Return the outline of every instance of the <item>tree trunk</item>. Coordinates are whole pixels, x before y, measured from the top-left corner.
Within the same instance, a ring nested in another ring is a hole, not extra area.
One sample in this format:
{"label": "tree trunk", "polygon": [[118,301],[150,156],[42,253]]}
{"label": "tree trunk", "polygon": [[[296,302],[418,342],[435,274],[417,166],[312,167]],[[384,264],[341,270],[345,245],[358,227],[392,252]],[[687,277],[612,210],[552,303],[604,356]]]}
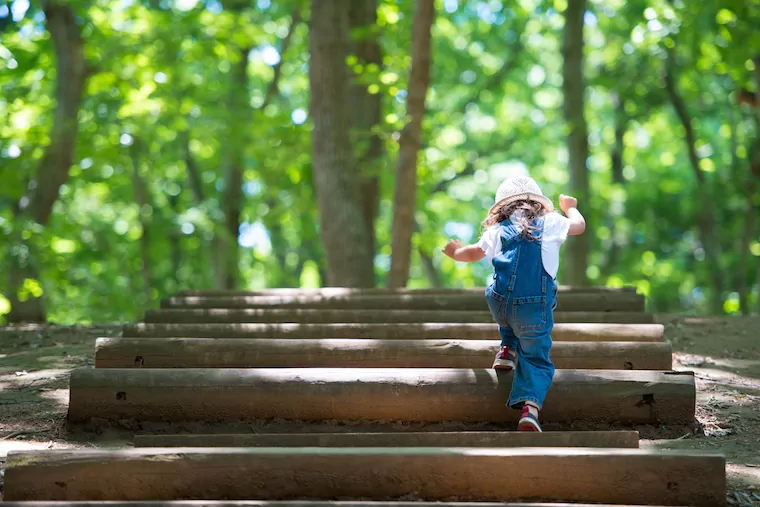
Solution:
{"label": "tree trunk", "polygon": [[[735,240],[738,244],[739,260],[733,272],[733,281],[734,291],[738,294],[740,311],[745,316],[750,313],[749,301],[752,285],[747,272],[750,254],[750,248],[753,232],[755,228],[755,216],[753,199],[755,192],[755,179],[748,165],[746,175],[741,170],[741,163],[737,152],[739,144],[738,137],[738,121],[733,109],[730,105],[727,109],[729,116],[728,123],[731,128],[730,139],[731,161],[731,178],[737,185],[736,189],[738,194],[745,195],[747,203],[744,220],[744,228],[742,232]],[[760,122],[756,122],[757,127],[760,127]]]}
{"label": "tree trunk", "polygon": [[[49,143],[37,167],[36,174],[29,187],[29,192],[20,202],[18,208],[19,217],[31,219],[43,226],[47,225],[51,217],[53,206],[58,197],[60,188],[68,179],[78,132],[77,112],[80,104],[88,71],[84,55],[83,42],[71,6],[49,1],[43,4],[47,27],[50,33],[56,56],[56,103]],[[18,300],[19,292],[26,277],[39,280],[38,271],[33,261],[31,249],[22,243],[22,249],[28,253],[24,256],[16,255],[11,261],[9,293],[12,308],[8,318],[10,322],[32,321],[45,322],[45,311],[40,297],[30,297],[23,301]]]}
{"label": "tree trunk", "polygon": [[430,283],[433,288],[443,288],[443,283],[434,263],[431,255],[421,246],[417,248],[419,252],[423,270]]}
{"label": "tree trunk", "polygon": [[[587,127],[584,115],[584,90],[583,53],[584,47],[583,34],[584,16],[586,8],[586,0],[568,0],[568,5],[565,11],[565,24],[562,50],[563,60],[563,92],[564,96],[563,113],[568,130],[567,143],[570,171],[570,179],[569,192],[578,199],[581,209],[588,209],[590,193],[587,163],[588,151]],[[570,239],[567,246],[567,262],[563,270],[564,283],[572,285],[587,285],[586,273],[588,266],[589,234],[584,234]]]}
{"label": "tree trunk", "polygon": [[389,286],[394,289],[406,286],[409,275],[411,252],[411,239],[415,224],[414,215],[416,208],[417,165],[418,153],[421,143],[422,120],[425,113],[425,100],[429,85],[431,61],[431,29],[434,21],[435,9],[433,0],[418,0],[413,21],[411,63],[407,99],[407,115],[409,120],[402,132],[399,142],[399,152],[397,165],[392,230],[392,258],[389,276]]}
{"label": "tree trunk", "polygon": [[238,241],[243,194],[242,190],[244,167],[244,151],[246,144],[246,124],[250,117],[250,107],[247,101],[249,48],[242,48],[239,52],[239,61],[234,65],[231,76],[228,105],[230,114],[226,146],[224,178],[224,187],[222,195],[222,206],[224,221],[222,230],[217,236],[217,246],[215,250],[217,257],[217,286],[222,289],[235,289],[239,278],[239,252]]}
{"label": "tree trunk", "polygon": [[204,201],[204,194],[200,172],[192,155],[190,147],[190,132],[186,130],[179,133],[182,152],[186,167],[189,185],[191,189],[195,202],[199,205]]}
{"label": "tree trunk", "polygon": [[613,106],[615,109],[614,116],[615,120],[614,127],[614,143],[610,154],[611,160],[611,169],[612,183],[622,185],[626,182],[623,174],[624,164],[623,155],[625,146],[624,143],[624,137],[627,126],[627,119],[625,111],[625,102],[616,94],[612,94]]}
{"label": "tree trunk", "polygon": [[[181,288],[180,277],[179,275],[182,262],[181,233],[173,219],[169,222],[170,230],[169,235],[170,253],[171,251],[172,279],[174,286],[171,291],[172,293]],[[172,218],[179,216],[179,194],[177,195],[170,195],[168,199],[172,213]]]}
{"label": "tree trunk", "polygon": [[141,270],[144,295],[145,300],[143,306],[149,305],[152,298],[151,293],[152,286],[151,282],[150,241],[150,232],[148,220],[145,217],[145,213],[150,205],[149,192],[146,184],[140,173],[140,140],[135,136],[131,150],[131,159],[133,168],[132,177],[132,183],[134,199],[139,208],[139,220],[141,228],[140,246],[141,260],[142,266]]}
{"label": "tree trunk", "polygon": [[374,287],[374,271],[370,237],[363,216],[359,184],[354,162],[354,154],[350,136],[351,113],[348,101],[350,79],[346,62],[349,46],[349,20],[345,2],[338,0],[312,0],[311,9],[309,78],[311,91],[310,106],[314,127],[312,134],[313,174],[320,216],[320,228],[327,264],[327,284],[333,286]]}
{"label": "tree trunk", "polygon": [[[627,127],[628,120],[624,110],[624,101],[614,92],[612,96],[613,107],[615,108],[614,117],[614,142],[610,151],[611,173],[611,179],[613,184],[622,186],[625,185],[625,179],[623,175],[624,163],[624,137]],[[610,213],[609,218],[610,241],[602,273],[606,276],[611,276],[616,270],[620,254],[620,247],[616,240],[616,231],[617,217]]]}
{"label": "tree trunk", "polygon": [[[753,210],[756,185],[756,178],[760,177],[760,174],[754,172],[751,167],[749,177],[752,182],[752,188],[750,192],[748,189],[749,205],[749,214],[754,217],[757,211]],[[760,100],[755,102],[755,116],[756,132],[755,147],[760,152]],[[756,88],[760,95],[760,54],[754,57],[755,69],[755,76]],[[756,311],[760,315],[760,266],[756,266],[756,284],[757,290]]]}
{"label": "tree trunk", "polygon": [[[382,93],[370,94],[366,85],[355,80],[350,89],[351,108],[353,115],[353,128],[356,134],[356,154],[362,210],[366,228],[370,238],[370,248],[374,256],[376,248],[375,221],[378,215],[379,201],[379,178],[378,173],[383,152],[381,138],[373,129],[380,124],[382,107]],[[377,26],[377,8],[378,0],[353,0],[350,5],[349,16],[351,31],[358,30],[359,34],[354,37],[353,51],[363,65],[373,64],[382,67],[382,54],[376,30]]]}
{"label": "tree trunk", "polygon": [[699,229],[702,246],[705,252],[714,293],[710,299],[710,309],[713,314],[722,314],[724,285],[723,273],[720,264],[720,251],[718,235],[715,226],[716,211],[706,179],[699,165],[699,158],[696,151],[696,137],[688,110],[683,99],[679,94],[677,89],[675,71],[676,67],[674,50],[669,48],[665,65],[665,85],[666,91],[676,113],[685,131],[685,141],[689,159],[696,181],[698,194],[697,198],[700,211]]}

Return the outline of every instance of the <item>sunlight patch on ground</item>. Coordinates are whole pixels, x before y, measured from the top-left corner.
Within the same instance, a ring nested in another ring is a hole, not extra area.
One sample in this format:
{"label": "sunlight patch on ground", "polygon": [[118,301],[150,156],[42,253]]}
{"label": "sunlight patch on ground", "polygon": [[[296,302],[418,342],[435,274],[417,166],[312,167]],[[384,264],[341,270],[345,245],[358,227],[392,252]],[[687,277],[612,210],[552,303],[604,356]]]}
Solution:
{"label": "sunlight patch on ground", "polygon": [[750,486],[760,487],[760,466],[750,466],[734,464],[726,464],[727,479],[744,483]]}
{"label": "sunlight patch on ground", "polygon": [[64,442],[46,441],[34,441],[12,440],[0,440],[0,458],[5,458],[10,451],[27,451],[36,450],[59,449],[70,449],[79,447],[83,447],[80,445],[72,444]]}

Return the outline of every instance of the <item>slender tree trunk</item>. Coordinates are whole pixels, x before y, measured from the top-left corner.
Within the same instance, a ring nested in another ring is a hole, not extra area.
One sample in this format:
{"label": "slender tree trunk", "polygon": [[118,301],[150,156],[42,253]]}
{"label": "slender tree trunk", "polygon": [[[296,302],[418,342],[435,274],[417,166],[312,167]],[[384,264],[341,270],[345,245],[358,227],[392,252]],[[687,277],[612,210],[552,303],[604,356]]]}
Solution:
{"label": "slender tree trunk", "polygon": [[202,184],[201,175],[190,149],[190,132],[185,130],[179,133],[183,158],[186,166],[189,186],[190,186],[195,202],[200,205],[205,199]]}
{"label": "slender tree trunk", "polygon": [[[172,219],[170,222],[169,242],[171,255],[172,275],[174,286],[170,292],[180,289],[180,278],[179,274],[182,263],[181,232]],[[169,202],[173,217],[179,216],[179,195],[169,195]]]}
{"label": "slender tree trunk", "polygon": [[610,154],[611,160],[611,169],[612,183],[621,185],[625,184],[625,179],[623,175],[624,164],[623,155],[625,146],[624,143],[624,137],[627,127],[628,120],[625,113],[625,102],[621,100],[617,94],[613,94],[613,106],[615,110],[614,116],[615,120],[614,127],[614,143]]}
{"label": "slender tree trunk", "polygon": [[425,99],[429,87],[431,62],[431,31],[435,13],[434,0],[418,0],[413,21],[411,63],[407,99],[407,115],[409,120],[402,132],[399,142],[399,152],[396,173],[392,230],[392,258],[389,276],[389,287],[394,288],[405,287],[409,276],[411,253],[411,240],[415,224],[414,215],[416,208],[417,164],[418,154],[421,145],[422,123],[425,112]]}
{"label": "slender tree trunk", "polygon": [[239,52],[239,61],[234,65],[231,76],[228,106],[230,115],[226,145],[224,180],[224,187],[222,195],[222,206],[224,221],[222,231],[217,235],[216,262],[217,287],[224,289],[235,289],[239,278],[239,250],[238,241],[243,194],[242,190],[244,167],[244,152],[247,140],[246,131],[246,124],[250,117],[250,107],[247,101],[249,48],[242,48]]}
{"label": "slender tree trunk", "polygon": [[320,228],[327,264],[327,284],[333,286],[374,287],[374,271],[370,235],[363,218],[359,183],[354,161],[354,152],[350,137],[351,113],[348,101],[350,78],[345,61],[349,47],[349,20],[345,2],[338,0],[311,0],[310,63],[309,68],[311,113],[314,124],[312,135],[313,172],[320,217]]}
{"label": "slender tree trunk", "polygon": [[698,204],[700,208],[700,218],[699,223],[700,239],[705,252],[714,293],[710,301],[711,312],[715,314],[723,314],[723,303],[724,283],[723,274],[720,264],[720,251],[718,235],[716,229],[716,213],[710,190],[704,174],[699,166],[699,160],[696,150],[696,137],[691,118],[684,100],[679,94],[677,88],[675,71],[676,67],[674,50],[669,48],[665,66],[665,85],[666,91],[676,113],[685,131],[685,140],[689,160],[697,183],[698,199]]}
{"label": "slender tree trunk", "polygon": [[757,212],[754,208],[753,201],[756,189],[756,182],[753,174],[748,173],[745,188],[745,194],[748,204],[744,227],[740,243],[740,256],[735,279],[735,290],[739,293],[740,310],[743,315],[747,315],[750,313],[749,300],[749,295],[752,283],[747,281],[748,275],[747,271],[749,262],[751,242],[755,229],[756,216]]}
{"label": "slender tree trunk", "polygon": [[[587,163],[588,151],[587,127],[584,115],[584,84],[583,59],[584,45],[583,34],[584,16],[586,9],[586,0],[569,0],[565,14],[565,22],[562,51],[563,59],[563,89],[564,97],[563,112],[568,131],[567,143],[570,171],[570,185],[569,192],[577,198],[581,209],[588,209],[590,193]],[[562,270],[565,283],[572,285],[587,285],[586,273],[588,266],[589,235],[585,234],[569,239],[567,247],[567,262]]]}
{"label": "slender tree trunk", "polygon": [[755,181],[750,169],[745,175],[740,169],[741,162],[737,153],[739,144],[737,119],[732,106],[728,104],[727,108],[729,116],[728,123],[731,128],[730,140],[731,160],[731,178],[737,185],[737,193],[746,195],[747,207],[744,219],[744,229],[737,239],[739,259],[735,269],[733,269],[733,282],[734,290],[739,296],[740,312],[744,315],[750,314],[749,301],[749,296],[752,286],[752,282],[748,280],[748,275],[747,271],[750,253],[750,245],[755,225],[755,217],[753,199],[755,191]]}
{"label": "slender tree trunk", "polygon": [[423,270],[430,283],[433,288],[442,288],[443,286],[439,272],[436,268],[431,255],[421,246],[418,249]]}
{"label": "slender tree trunk", "polygon": [[[627,127],[628,119],[624,110],[624,103],[617,94],[613,93],[612,97],[613,105],[615,109],[614,118],[614,131],[615,135],[613,144],[610,151],[611,173],[611,179],[613,184],[623,186],[625,185],[625,179],[623,175],[624,161],[624,137]],[[616,231],[617,217],[610,213],[609,220],[610,240],[603,271],[605,276],[611,276],[616,270],[620,254],[620,247],[616,240]]]}
{"label": "slender tree trunk", "polygon": [[[207,282],[211,285],[219,286],[216,282],[216,274],[218,270],[216,263],[218,256],[214,251],[214,247],[217,243],[215,239],[217,232],[213,230],[214,234],[210,239],[203,238],[203,234],[196,233],[202,248],[194,250],[189,264],[204,267],[203,276],[193,278],[190,288],[205,287]],[[202,184],[201,170],[190,148],[191,135],[189,131],[182,131],[180,135],[182,158],[184,159],[187,173],[187,182],[192,194],[192,202],[197,206],[201,206],[207,197]],[[177,244],[179,246],[181,236],[179,232]],[[176,209],[174,216],[178,216],[180,210]],[[207,268],[211,263],[211,270]],[[210,258],[211,262],[207,262]]]}
{"label": "slender tree trunk", "polygon": [[[757,180],[760,176],[760,172],[756,172],[751,166],[749,177],[752,182],[752,188],[748,190],[749,210],[749,214],[754,217],[757,213],[754,207],[754,202]],[[755,155],[756,158],[751,162],[754,164],[760,159],[760,98],[755,103],[755,123],[756,127],[755,132],[755,146],[756,150]],[[755,79],[758,95],[760,95],[760,54],[755,56],[754,60],[755,66]],[[756,286],[757,290],[756,311],[760,315],[760,266],[756,266]]]}
{"label": "slender tree trunk", "polygon": [[[51,217],[53,206],[58,197],[60,188],[68,179],[78,132],[77,112],[80,104],[88,71],[84,55],[83,41],[71,7],[51,1],[43,2],[47,28],[50,33],[56,56],[56,103],[49,143],[37,167],[35,178],[30,184],[28,193],[18,205],[19,218],[33,220],[43,226],[47,225]],[[11,308],[8,318],[10,322],[32,321],[45,322],[45,310],[40,297],[28,297],[23,301],[19,300],[19,290],[27,278],[39,280],[38,270],[32,255],[31,245],[22,245],[25,255],[16,255],[11,260],[9,283]]]}
{"label": "slender tree trunk", "polygon": [[135,201],[139,208],[139,222],[141,227],[140,248],[141,260],[142,266],[141,271],[143,288],[145,301],[144,306],[149,305],[152,298],[151,294],[152,290],[151,275],[150,247],[151,239],[150,234],[149,221],[145,215],[150,205],[149,192],[146,184],[140,173],[140,138],[134,137],[131,149],[131,159],[133,168],[132,175],[132,182],[133,194]]}
{"label": "slender tree trunk", "polygon": [[[362,210],[366,228],[370,237],[370,247],[374,257],[376,250],[375,226],[379,205],[379,178],[378,173],[383,152],[381,137],[373,130],[380,124],[382,105],[382,93],[370,94],[367,86],[355,80],[350,89],[350,96],[357,153],[356,157],[358,168]],[[350,5],[349,16],[351,30],[360,33],[354,38],[353,51],[364,66],[373,64],[382,67],[382,54],[376,30],[377,26],[377,8],[378,0],[353,0]]]}

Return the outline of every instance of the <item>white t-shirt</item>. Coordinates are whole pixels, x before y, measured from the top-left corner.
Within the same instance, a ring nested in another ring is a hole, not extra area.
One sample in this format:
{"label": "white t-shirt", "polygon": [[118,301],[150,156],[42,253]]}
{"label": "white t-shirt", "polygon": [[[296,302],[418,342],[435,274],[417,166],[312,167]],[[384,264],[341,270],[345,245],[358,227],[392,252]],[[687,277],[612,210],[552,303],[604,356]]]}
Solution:
{"label": "white t-shirt", "polygon": [[[559,266],[559,254],[560,246],[566,241],[570,225],[570,220],[556,212],[545,214],[544,221],[544,226],[541,237],[541,254],[544,267],[548,274],[556,279]],[[477,244],[485,253],[490,262],[501,253],[502,248],[500,231],[501,223],[486,229]],[[519,210],[509,218],[518,231],[523,231],[519,223]]]}

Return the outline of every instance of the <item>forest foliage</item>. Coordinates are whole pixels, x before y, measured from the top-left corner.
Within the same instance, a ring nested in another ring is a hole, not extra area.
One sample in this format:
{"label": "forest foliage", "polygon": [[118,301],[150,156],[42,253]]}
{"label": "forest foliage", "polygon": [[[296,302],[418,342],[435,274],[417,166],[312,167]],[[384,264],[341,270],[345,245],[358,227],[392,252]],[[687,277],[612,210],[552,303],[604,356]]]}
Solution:
{"label": "forest foliage", "polygon": [[[310,88],[309,2],[298,0],[48,0],[0,2],[0,273],[0,314],[10,313],[10,300],[43,297],[48,320],[64,323],[130,320],[178,289],[221,287],[316,287],[326,283],[325,248],[352,249],[351,243],[324,245],[314,185]],[[755,99],[760,73],[760,4],[757,0],[588,0],[583,18],[583,113],[587,124],[589,200],[578,203],[588,222],[587,283],[616,287],[632,285],[649,298],[653,312],[744,313],[760,308],[760,107]],[[529,173],[554,200],[568,189],[568,127],[563,116],[563,14],[572,0],[437,0],[431,34],[432,66],[419,139],[409,288],[483,286],[491,269],[487,262],[457,265],[439,252],[448,237],[474,242],[499,182],[505,177]],[[380,101],[379,121],[366,130],[351,130],[360,174],[378,179],[378,209],[373,234],[375,284],[388,286],[398,145],[406,123],[415,0],[376,0],[376,23],[348,32],[353,41],[372,36],[381,49],[379,63],[350,54],[344,60],[352,83]],[[31,212],[60,174],[46,170],[57,164],[68,168],[46,219]],[[58,157],[75,131],[70,165]],[[69,88],[83,79],[81,98],[57,79],[63,71]],[[73,109],[73,122],[66,120],[65,108]]]}

